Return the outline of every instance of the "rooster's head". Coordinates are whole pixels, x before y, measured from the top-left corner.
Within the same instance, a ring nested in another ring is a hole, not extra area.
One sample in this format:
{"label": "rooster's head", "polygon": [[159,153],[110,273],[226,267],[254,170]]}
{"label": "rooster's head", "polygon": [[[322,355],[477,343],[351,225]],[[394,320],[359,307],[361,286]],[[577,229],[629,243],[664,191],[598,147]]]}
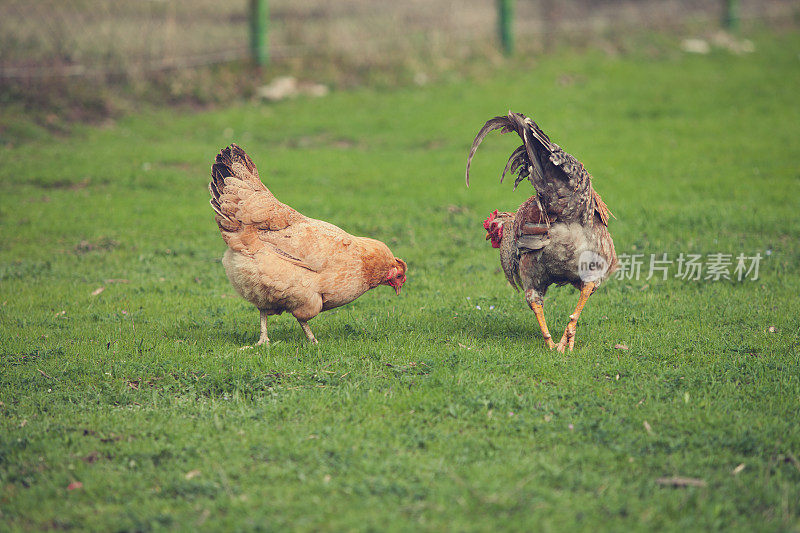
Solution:
{"label": "rooster's head", "polygon": [[513,217],[513,213],[503,212],[499,212],[495,209],[487,218],[483,223],[483,227],[487,232],[486,240],[491,240],[492,248],[499,248],[501,243],[503,232],[503,225]]}

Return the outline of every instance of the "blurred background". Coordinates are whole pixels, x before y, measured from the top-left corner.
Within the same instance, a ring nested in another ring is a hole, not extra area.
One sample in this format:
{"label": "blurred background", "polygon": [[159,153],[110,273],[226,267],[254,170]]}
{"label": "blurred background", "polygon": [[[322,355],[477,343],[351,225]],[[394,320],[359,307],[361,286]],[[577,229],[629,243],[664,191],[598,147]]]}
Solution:
{"label": "blurred background", "polygon": [[[543,54],[561,45],[594,46],[609,52],[647,45],[647,40],[665,32],[707,36],[722,30],[734,34],[742,28],[795,25],[800,18],[800,4],[795,0],[450,0],[339,0],[332,2],[301,0],[235,0],[223,3],[212,0],[141,0],[124,2],[104,0],[2,0],[0,8],[0,103],[20,105],[42,122],[57,128],[65,121],[102,118],[146,102],[205,105],[258,95],[261,86],[277,76],[290,75],[336,88],[359,85],[392,86],[407,83],[423,84],[435,77],[479,60],[498,61],[504,54]],[[699,52],[705,51],[703,42],[689,42]]]}

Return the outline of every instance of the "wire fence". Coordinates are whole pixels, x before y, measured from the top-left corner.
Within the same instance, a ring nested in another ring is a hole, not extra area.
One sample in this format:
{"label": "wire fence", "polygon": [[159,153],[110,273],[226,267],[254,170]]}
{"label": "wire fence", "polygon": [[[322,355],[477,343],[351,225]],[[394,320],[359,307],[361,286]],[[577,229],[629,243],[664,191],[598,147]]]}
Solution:
{"label": "wire fence", "polygon": [[[167,69],[180,69],[249,58],[250,6],[249,0],[147,0],[125,1],[101,0],[1,0],[0,5],[0,79],[33,80],[54,77],[75,77],[132,78]],[[344,57],[352,65],[365,65],[391,57],[425,55],[458,58],[481,46],[498,49],[496,1],[490,0],[342,0],[323,2],[308,0],[270,0],[267,39],[271,62],[286,63],[309,57]],[[725,0],[516,0],[511,27],[521,49],[531,43],[575,39],[635,29],[718,26],[724,15]],[[798,21],[800,9],[796,0],[735,0],[743,21],[758,20],[769,24]]]}

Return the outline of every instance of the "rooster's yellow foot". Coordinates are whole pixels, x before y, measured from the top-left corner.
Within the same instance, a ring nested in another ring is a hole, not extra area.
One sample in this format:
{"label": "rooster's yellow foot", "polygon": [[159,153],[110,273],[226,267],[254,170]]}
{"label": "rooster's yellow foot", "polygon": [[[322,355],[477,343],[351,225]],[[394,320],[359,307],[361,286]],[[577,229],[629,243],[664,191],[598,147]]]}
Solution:
{"label": "rooster's yellow foot", "polygon": [[574,340],[576,332],[577,321],[573,320],[571,315],[571,319],[565,330],[565,331],[558,345],[554,345],[559,353],[563,353],[568,346],[569,351],[573,351],[574,345]]}

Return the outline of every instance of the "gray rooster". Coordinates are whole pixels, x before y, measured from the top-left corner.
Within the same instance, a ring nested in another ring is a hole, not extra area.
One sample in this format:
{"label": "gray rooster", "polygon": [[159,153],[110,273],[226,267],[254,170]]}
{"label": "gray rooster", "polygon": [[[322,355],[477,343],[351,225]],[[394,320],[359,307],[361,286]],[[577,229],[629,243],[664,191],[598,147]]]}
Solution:
{"label": "gray rooster", "polygon": [[[494,211],[483,223],[493,247],[500,248],[501,265],[508,280],[515,289],[523,288],[527,303],[534,312],[548,346],[562,352],[567,348],[572,351],[579,316],[589,296],[617,268],[617,258],[608,226],[609,216],[613,216],[592,186],[592,177],[579,161],[552,142],[534,121],[522,114],[509,112],[507,116],[498,116],[488,120],[475,137],[467,160],[466,181],[468,186],[470,164],[479,145],[489,132],[500,128],[501,133],[516,132],[524,143],[511,154],[500,178],[501,183],[507,172],[517,173],[514,189],[525,179],[529,179],[536,193],[524,202],[515,213]],[[554,343],[548,330],[543,311],[543,297],[551,284],[571,284],[580,291],[579,301],[559,343]]]}

